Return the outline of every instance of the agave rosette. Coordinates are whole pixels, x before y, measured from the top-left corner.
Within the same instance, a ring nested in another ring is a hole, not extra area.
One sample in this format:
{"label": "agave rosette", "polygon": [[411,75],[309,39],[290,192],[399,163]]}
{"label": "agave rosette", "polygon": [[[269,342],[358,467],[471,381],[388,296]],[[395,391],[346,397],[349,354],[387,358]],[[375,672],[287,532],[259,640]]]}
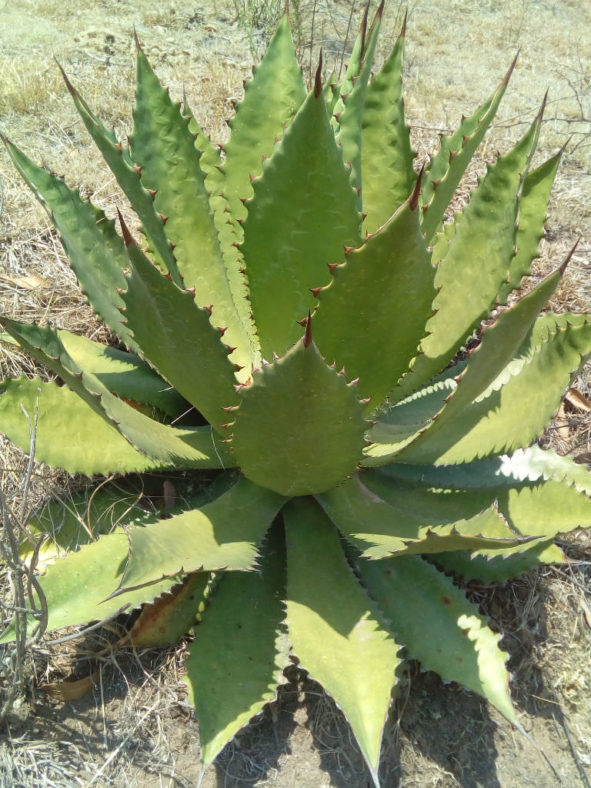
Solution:
{"label": "agave rosette", "polygon": [[[142,239],[109,218],[6,141],[15,166],[48,209],[88,302],[121,342],[116,349],[61,330],[1,318],[6,332],[66,385],[34,379],[5,380],[0,386],[0,430],[26,451],[30,433],[23,411],[38,413],[37,459],[86,476],[163,469],[221,469],[210,491],[162,520],[129,513],[129,502],[106,488],[92,498],[96,521],[118,504],[123,524],[52,563],[40,581],[49,605],[49,630],[101,619],[161,598],[168,599],[166,633],[152,629],[137,641],[168,641],[188,631],[200,617],[185,670],[199,722],[204,766],[271,699],[294,658],[332,695],[348,719],[376,785],[382,734],[404,646],[407,656],[481,694],[514,723],[505,653],[475,604],[439,569],[486,581],[504,580],[540,563],[565,560],[553,537],[590,522],[589,473],[568,458],[532,445],[558,408],[562,395],[591,349],[591,316],[540,313],[561,279],[562,267],[506,307],[536,255],[560,153],[534,169],[531,164],[540,131],[541,111],[519,143],[489,167],[462,213],[443,223],[456,187],[495,114],[511,73],[417,175],[402,105],[402,34],[378,74],[371,75],[381,13],[367,31],[363,25],[342,85],[323,85],[320,67],[312,90],[306,91],[285,18],[238,105],[223,153],[211,144],[186,107],[173,102],[138,47],[137,96],[130,144],[119,142],[66,80],[82,119],[138,216]],[[76,506],[63,517],[65,536],[78,542]],[[459,351],[492,313],[474,350],[458,362]],[[43,530],[61,508],[54,503],[34,524]]]}

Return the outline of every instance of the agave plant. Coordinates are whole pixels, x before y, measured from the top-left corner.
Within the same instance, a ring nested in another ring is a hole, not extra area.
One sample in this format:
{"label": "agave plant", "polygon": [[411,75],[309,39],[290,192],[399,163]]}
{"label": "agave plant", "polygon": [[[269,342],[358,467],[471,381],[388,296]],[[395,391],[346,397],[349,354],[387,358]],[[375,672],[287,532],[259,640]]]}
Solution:
{"label": "agave plant", "polygon": [[[49,607],[48,630],[95,621],[143,606],[156,622],[137,629],[136,642],[168,642],[195,628],[186,665],[186,680],[199,723],[203,765],[207,766],[242,727],[274,697],[285,668],[295,660],[331,695],[347,717],[376,786],[381,742],[403,649],[408,657],[480,694],[516,724],[505,654],[483,616],[449,576],[501,582],[543,562],[565,561],[553,537],[591,521],[588,470],[532,443],[542,432],[591,346],[591,315],[540,313],[560,280],[564,264],[523,295],[519,289],[535,258],[560,153],[533,169],[542,111],[516,145],[489,167],[462,213],[450,217],[449,207],[460,179],[495,115],[512,69],[489,98],[449,136],[421,173],[416,175],[400,89],[404,30],[380,71],[371,77],[382,10],[369,28],[363,24],[342,84],[324,83],[321,64],[307,93],[284,18],[237,108],[223,152],[210,143],[186,106],[172,102],[138,45],[135,127],[127,145],[106,128],[65,78],[81,118],[138,216],[138,228],[117,224],[5,140],[18,171],[48,209],[88,301],[119,342],[108,347],[72,333],[2,317],[5,333],[63,383],[24,378],[4,380],[0,390],[0,428],[18,447],[29,449],[28,415],[37,412],[36,459],[87,476],[169,469],[219,469],[210,488],[162,519],[141,514],[117,491],[102,489],[92,499],[94,538],[50,564],[40,582]],[[115,505],[121,526],[97,537],[102,516]],[[42,530],[59,515],[57,503],[34,522]],[[63,518],[64,533],[73,538],[77,507]]]}

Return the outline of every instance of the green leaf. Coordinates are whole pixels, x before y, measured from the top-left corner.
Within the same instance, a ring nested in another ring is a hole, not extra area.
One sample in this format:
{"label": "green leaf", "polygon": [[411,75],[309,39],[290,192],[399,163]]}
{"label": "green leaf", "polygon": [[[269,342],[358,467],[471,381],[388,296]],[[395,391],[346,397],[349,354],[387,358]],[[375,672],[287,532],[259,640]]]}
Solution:
{"label": "green leaf", "polygon": [[130,558],[121,583],[122,589],[134,588],[183,572],[226,570],[253,570],[258,556],[257,547],[284,502],[281,496],[252,484],[247,479],[240,479],[235,485],[212,502],[200,508],[187,511],[148,527],[137,526],[128,528],[130,543]]}
{"label": "green leaf", "polygon": [[370,399],[367,410],[372,410],[383,401],[414,358],[424,332],[425,322],[432,313],[434,271],[421,233],[417,203],[413,195],[376,234],[368,238],[362,247],[349,253],[344,266],[335,268],[333,272],[334,281],[318,294],[320,305],[314,320],[314,334],[320,350],[329,362],[336,361],[338,367],[344,366],[349,377],[359,379],[359,396]]}
{"label": "green leaf", "polygon": [[528,132],[514,148],[492,165],[473,194],[451,239],[446,253],[437,266],[434,284],[440,289],[433,303],[435,312],[426,325],[427,334],[421,345],[423,354],[417,357],[412,372],[391,395],[397,400],[419,387],[447,366],[470,335],[492,308],[500,288],[508,276],[515,249],[518,201],[526,171],[537,140],[541,116],[538,117]]}
{"label": "green leaf", "polygon": [[499,295],[499,300],[504,303],[512,289],[521,287],[521,278],[530,273],[532,260],[539,256],[538,248],[540,241],[544,234],[544,225],[546,220],[547,208],[551,190],[562,155],[562,149],[559,153],[531,172],[525,177],[519,212],[519,223],[517,235],[517,252],[512,261],[509,272],[508,282],[502,286]]}
{"label": "green leaf", "polygon": [[199,728],[202,763],[207,766],[242,727],[268,703],[276,699],[276,685],[285,682],[282,672],[289,662],[287,641],[279,626],[283,615],[284,555],[276,546],[267,545],[261,572],[228,574],[221,580],[211,601],[211,606],[201,624],[196,628],[194,641],[189,647],[189,657],[186,662],[186,682],[189,688],[189,702],[195,705]]}
{"label": "green leaf", "polygon": [[196,623],[205,604],[205,599],[211,583],[211,575],[204,573],[195,573],[183,578],[182,582],[174,586],[145,606],[129,633],[129,641],[137,648],[168,646],[178,643],[179,639],[189,632]]}
{"label": "green leaf", "polygon": [[240,391],[241,400],[233,428],[232,447],[234,456],[244,474],[254,482],[287,496],[309,494],[329,489],[356,469],[363,445],[363,433],[366,427],[355,385],[347,384],[345,378],[325,363],[313,342],[308,342],[308,333],[285,356],[255,372],[252,384]]}
{"label": "green leaf", "polygon": [[[487,507],[495,505],[516,535],[541,537],[545,540],[558,534],[591,524],[591,500],[587,493],[572,486],[572,479],[563,480],[561,472],[555,479],[550,472],[546,480],[539,474],[532,481],[520,473],[514,475],[510,469],[513,458],[504,457],[462,465],[438,467],[393,465],[364,475],[366,485],[386,500],[398,512],[433,522],[446,523],[462,518],[470,518]],[[587,470],[570,462],[588,484],[590,476]],[[546,460],[569,460],[549,452],[543,452],[535,447],[539,454],[550,455]],[[508,555],[515,550],[494,551]],[[525,464],[523,456],[517,462]]]}
{"label": "green leaf", "polygon": [[[341,94],[344,106],[339,118],[336,134],[336,141],[341,145],[345,161],[351,163],[350,181],[355,189],[362,190],[362,128],[368,83],[371,75],[374,57],[381,20],[381,13],[377,13],[362,50],[362,60],[359,72],[346,98]],[[357,205],[361,210],[361,198]]]}
{"label": "green leaf", "polygon": [[[234,371],[228,357],[228,348],[222,344],[220,333],[210,323],[210,311],[196,305],[193,293],[181,289],[158,271],[129,238],[128,252],[131,265],[131,273],[127,279],[127,291],[121,295],[125,303],[125,315],[134,337],[145,357],[172,385],[187,401],[194,405],[211,424],[219,430],[221,424],[227,422],[227,414],[222,408],[234,406],[237,402]],[[187,354],[187,337],[191,338],[191,352]]]}
{"label": "green leaf", "polygon": [[361,217],[356,208],[356,201],[342,157],[331,130],[323,95],[312,90],[269,160],[265,162],[262,177],[253,181],[254,197],[247,202],[248,216],[244,224],[244,241],[242,248],[250,290],[250,299],[263,357],[270,361],[274,353],[282,355],[301,337],[301,330],[296,321],[303,319],[316,305],[311,289],[326,284],[330,277],[327,265],[342,259],[344,246],[358,246]]}
{"label": "green leaf", "polygon": [[186,410],[186,401],[143,361],[137,355],[96,342],[82,335],[77,335],[65,330],[58,330],[58,335],[67,352],[79,367],[92,373],[112,392],[123,398],[152,405],[173,418]]}
{"label": "green leaf", "polygon": [[106,128],[73,86],[60,66],[67,87],[84,124],[139,218],[142,224],[142,228],[157,256],[167,270],[178,280],[178,272],[175,259],[164,230],[163,220],[155,209],[153,199],[141,182],[139,172],[135,167],[128,148],[121,145],[112,131]]}
{"label": "green leaf", "polygon": [[379,470],[397,480],[442,488],[462,488],[467,489],[499,487],[510,487],[522,482],[545,480],[563,481],[569,486],[574,486],[577,490],[591,494],[591,475],[585,466],[577,464],[569,456],[562,456],[551,450],[544,450],[535,445],[526,449],[519,449],[511,455],[505,455],[458,465],[441,466],[423,465],[391,464]]}
{"label": "green leaf", "polygon": [[364,450],[363,466],[370,467],[383,464],[398,453],[426,428],[441,409],[457,385],[455,377],[463,368],[459,363],[443,374],[430,385],[416,392],[384,412],[376,413],[378,420],[367,434],[372,444]]}
{"label": "green leaf", "polygon": [[370,770],[375,786],[379,785],[377,776],[382,732],[387,716],[398,659],[399,646],[394,641],[378,610],[358,583],[343,554],[336,531],[318,506],[308,498],[290,501],[284,512],[287,546],[288,569],[286,622],[294,653],[311,676],[332,696],[347,718]]}
{"label": "green leaf", "polygon": [[67,187],[65,183],[42,168],[36,166],[13,144],[2,138],[16,167],[26,182],[48,211],[59,233],[67,255],[82,290],[93,308],[110,328],[132,351],[136,348],[129,331],[124,325],[118,308],[124,304],[117,290],[125,287],[124,269],[128,264],[123,242],[114,229],[114,223],[88,202],[82,200],[79,193]]}
{"label": "green leaf", "polygon": [[[317,498],[330,518],[349,541],[362,551],[365,558],[380,559],[392,554],[407,553],[413,554],[463,550],[494,550],[524,543],[524,538],[510,531],[493,502],[481,511],[471,513],[469,517],[442,524],[441,517],[434,513],[433,517],[425,517],[408,509],[402,510],[388,500],[387,484],[376,476],[370,489],[364,485],[359,477],[354,477]],[[420,508],[420,490],[416,490],[417,503]]]}
{"label": "green leaf", "polygon": [[340,85],[335,85],[331,107],[332,114],[331,121],[331,126],[335,134],[338,133],[340,117],[344,109],[346,97],[351,91],[355,82],[359,75],[361,69],[367,21],[366,15],[362,22],[360,31],[355,39],[349,59],[344,77]]}
{"label": "green leaf", "polygon": [[539,566],[551,563],[563,563],[568,561],[561,549],[550,541],[541,541],[528,549],[506,556],[486,556],[462,551],[433,555],[427,558],[438,565],[446,572],[454,572],[460,576],[466,581],[477,580],[484,583],[501,583]]}
{"label": "green leaf", "polygon": [[135,518],[146,516],[146,509],[139,504],[142,498],[142,485],[127,478],[80,492],[70,493],[62,498],[52,500],[38,513],[29,518],[27,524],[27,538],[22,542],[20,554],[24,561],[29,561],[34,554],[37,558],[36,568],[39,568],[61,556],[95,540],[101,535],[113,531],[117,525]]}
{"label": "green leaf", "polygon": [[[59,560],[48,568],[47,574],[38,579],[46,599],[49,613],[47,631],[98,621],[114,616],[124,608],[128,612],[155,598],[178,582],[178,578],[169,578],[161,582],[111,598],[107,598],[118,588],[128,555],[128,539],[123,531],[106,535]],[[10,628],[0,639],[0,643],[9,642],[14,639],[14,631]],[[29,624],[33,626],[35,620],[32,616]]]}
{"label": "green leaf", "polygon": [[225,158],[220,186],[228,201],[230,213],[235,219],[246,219],[246,209],[241,201],[253,195],[250,177],[261,174],[263,157],[272,155],[275,138],[283,135],[284,127],[294,115],[306,97],[306,91],[292,41],[288,19],[285,15],[272,39],[263,59],[254,72],[252,80],[245,85],[244,99],[237,104],[235,117],[230,121],[231,134],[225,149]]}
{"label": "green leaf", "polygon": [[[486,449],[479,443],[473,443],[475,453],[471,456],[457,446],[462,437],[473,427],[480,429],[479,420],[484,418],[491,409],[486,401],[517,375],[511,365],[522,352],[522,345],[531,332],[537,315],[554,292],[560,280],[561,269],[551,274],[513,306],[502,313],[494,324],[483,331],[480,344],[472,353],[466,366],[456,379],[458,383],[440,413],[417,438],[400,452],[399,457],[411,462],[431,462],[444,456],[449,463],[447,448],[458,455],[460,462],[469,461],[485,454]],[[528,438],[527,444],[542,431],[545,421],[541,429]]]}
{"label": "green leaf", "polygon": [[495,115],[513,70],[514,62],[499,86],[484,104],[479,107],[472,116],[463,119],[461,125],[453,135],[442,137],[439,151],[431,160],[422,189],[422,203],[424,211],[423,228],[427,241],[431,241],[444,217],[445,212],[468,165],[491,123]]}
{"label": "green leaf", "polygon": [[222,443],[215,439],[212,428],[176,428],[162,424],[141,413],[115,396],[91,373],[82,371],[68,355],[57,333],[51,329],[23,324],[3,318],[0,322],[33,357],[48,367],[57,375],[100,416],[119,431],[137,450],[148,455],[161,467],[176,465],[183,467],[219,467],[232,466],[232,459]]}
{"label": "green leaf", "polygon": [[[584,315],[553,315],[555,323],[546,340],[534,347],[530,360],[499,389],[494,387],[481,398],[463,408],[453,420],[444,421],[442,427],[436,431],[433,426],[422,436],[399,453],[399,458],[406,461],[446,464],[469,461],[497,454],[510,452],[526,446],[542,432],[559,406],[563,393],[586,356],[591,352],[591,317]],[[550,321],[542,318],[546,326]],[[440,417],[443,421],[445,409]]]}
{"label": "green leaf", "polygon": [[249,367],[252,362],[251,346],[243,310],[237,308],[230,285],[230,278],[242,276],[238,271],[229,272],[223,259],[203,173],[199,165],[200,153],[195,146],[195,139],[189,128],[190,119],[182,117],[179,104],[174,104],[152,70],[141,48],[138,52],[138,66],[136,108],[134,114],[134,131],[131,142],[133,156],[142,167],[142,184],[156,192],[154,203],[156,210],[166,217],[166,235],[173,244],[175,257],[182,280],[176,282],[188,288],[195,288],[197,304],[202,307],[213,305],[212,322],[227,329],[227,339],[230,345],[237,348],[234,358],[237,363]]}
{"label": "green leaf", "polygon": [[409,131],[404,118],[404,105],[402,93],[402,63],[404,40],[404,31],[398,39],[391,53],[379,73],[374,76],[367,89],[362,124],[362,166],[363,180],[362,189],[363,209],[366,214],[365,227],[369,233],[374,233],[411,194],[416,178],[413,168],[413,152],[411,148]]}
{"label": "green leaf", "polygon": [[187,117],[190,117],[189,128],[195,139],[195,146],[200,153],[199,164],[205,176],[205,182],[209,190],[209,183],[214,175],[214,171],[218,168],[222,161],[220,151],[218,147],[214,146],[197,122],[189,107],[185,103],[182,109],[182,114]]}
{"label": "green leaf", "polygon": [[500,636],[491,631],[475,605],[467,600],[463,592],[454,586],[453,582],[419,557],[401,557],[377,562],[357,561],[356,568],[371,594],[391,621],[393,630],[407,649],[409,657],[420,661],[424,669],[436,671],[444,680],[456,681],[481,695],[490,702],[511,722],[516,722],[516,715],[509,695],[509,674],[505,666],[507,655],[499,649]]}
{"label": "green leaf", "polygon": [[[27,419],[22,410],[26,410],[32,425],[36,412],[38,416],[35,450],[36,459],[52,467],[86,475],[134,472],[163,467],[164,463],[153,460],[134,449],[115,427],[98,414],[82,399],[66,387],[59,387],[54,383],[46,383],[39,379],[20,378],[7,380],[0,384],[0,430],[17,446],[28,453],[31,441]],[[208,429],[207,434],[202,433],[204,450],[207,440],[211,440]]]}

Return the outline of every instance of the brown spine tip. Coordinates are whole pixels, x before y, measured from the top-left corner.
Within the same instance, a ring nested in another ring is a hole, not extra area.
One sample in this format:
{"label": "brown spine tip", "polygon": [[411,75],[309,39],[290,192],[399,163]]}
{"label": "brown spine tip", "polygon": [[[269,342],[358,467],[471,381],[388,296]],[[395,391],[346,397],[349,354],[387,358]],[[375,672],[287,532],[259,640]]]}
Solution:
{"label": "brown spine tip", "polygon": [[156,190],[151,189],[147,189],[147,191],[150,196],[152,200],[154,200],[156,196]]}
{"label": "brown spine tip", "polygon": [[133,244],[134,242],[133,238],[130,233],[118,208],[117,207],[117,212],[119,221],[121,228],[124,241],[126,248]]}
{"label": "brown spine tip", "polygon": [[577,248],[580,241],[580,237],[571,249],[564,261],[561,265],[559,270],[561,277],[564,273],[573,255]]}
{"label": "brown spine tip", "polygon": [[321,96],[323,87],[322,82],[322,75],[323,57],[322,50],[320,50],[319,57],[319,61],[315,76],[314,89],[314,94],[315,98],[319,98]]}
{"label": "brown spine tip", "polygon": [[341,264],[339,263],[329,263],[328,266],[330,273],[333,274],[335,269]]}
{"label": "brown spine tip", "polygon": [[400,35],[401,38],[405,38],[406,34],[407,26],[408,10],[407,8],[404,15],[402,27]]}
{"label": "brown spine tip", "polygon": [[501,85],[506,87],[511,77],[513,72],[521,50],[518,49],[514,58],[505,76],[502,81]]}
{"label": "brown spine tip", "polygon": [[323,289],[323,286],[318,286],[320,287],[311,288],[310,291],[315,298],[318,297],[319,292]]}
{"label": "brown spine tip", "polygon": [[409,199],[409,203],[410,209],[414,211],[418,206],[421,188],[424,171],[424,165],[423,165],[418,175],[416,184],[414,189]]}
{"label": "brown spine tip", "polygon": [[362,20],[360,27],[361,41],[361,59],[365,58],[365,48],[367,31],[367,27],[369,11],[370,2],[368,1],[365,6],[364,12]]}
{"label": "brown spine tip", "polygon": [[78,96],[77,92],[70,81],[65,71],[55,56],[54,59],[61,73],[67,88],[70,93],[73,97],[77,98]]}
{"label": "brown spine tip", "polygon": [[549,90],[547,88],[543,98],[542,104],[539,111],[538,118],[540,122],[544,114],[547,102]]}
{"label": "brown spine tip", "polygon": [[312,342],[312,326],[311,315],[308,311],[308,316],[306,322],[306,329],[305,334],[303,340],[304,347],[309,347]]}
{"label": "brown spine tip", "polygon": [[217,329],[221,336],[223,336],[226,332],[228,327],[218,326]]}

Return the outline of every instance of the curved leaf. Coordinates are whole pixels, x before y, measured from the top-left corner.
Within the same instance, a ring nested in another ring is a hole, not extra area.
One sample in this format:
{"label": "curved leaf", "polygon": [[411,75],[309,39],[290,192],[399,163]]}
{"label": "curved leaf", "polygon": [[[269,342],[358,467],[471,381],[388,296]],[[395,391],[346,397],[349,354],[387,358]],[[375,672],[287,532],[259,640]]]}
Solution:
{"label": "curved leaf", "polygon": [[143,230],[155,252],[167,271],[179,281],[176,262],[164,230],[163,220],[154,207],[154,201],[147,189],[141,183],[140,172],[133,162],[128,148],[121,145],[113,132],[106,128],[71,84],[64,71],[60,67],[70,94],[87,130],[90,134],[116,179],[141,221]]}
{"label": "curved leaf", "polygon": [[481,320],[493,307],[500,288],[508,276],[515,249],[519,198],[527,168],[536,146],[541,120],[541,114],[519,143],[489,168],[485,176],[473,192],[451,239],[445,255],[438,263],[434,284],[440,289],[433,303],[435,312],[426,325],[427,334],[421,345],[423,354],[417,357],[412,371],[392,394],[393,398],[398,399],[418,388],[447,366]]}
{"label": "curved leaf", "polygon": [[[493,502],[480,511],[472,512],[465,518],[460,514],[456,520],[442,522],[441,514],[434,512],[432,517],[416,514],[409,508],[405,510],[391,504],[388,499],[386,486],[376,477],[371,489],[365,486],[357,476],[317,498],[330,518],[345,537],[360,550],[365,558],[380,559],[393,554],[424,554],[460,550],[494,550],[523,544],[527,539],[516,534],[509,529]],[[417,489],[415,493],[419,511],[421,490]]]}
{"label": "curved leaf", "polygon": [[67,352],[80,369],[91,372],[112,392],[125,399],[150,404],[173,418],[186,410],[186,400],[173,389],[143,361],[137,355],[96,342],[82,335],[77,335],[65,330],[58,330],[58,335]]}
{"label": "curved leaf", "polygon": [[97,414],[118,430],[136,449],[148,455],[160,467],[174,465],[189,467],[231,467],[233,463],[225,446],[215,439],[212,427],[182,429],[162,424],[141,413],[114,395],[91,373],[81,371],[66,351],[56,331],[0,318],[0,325],[4,325],[7,329],[32,356],[51,369]]}
{"label": "curved leaf", "polygon": [[[128,612],[152,600],[178,583],[178,578],[169,578],[158,583],[111,598],[111,594],[117,589],[127,560],[129,545],[126,534],[122,531],[100,537],[97,541],[87,545],[57,561],[48,568],[46,575],[38,578],[47,602],[49,614],[47,624],[47,631],[103,620],[113,616],[124,609]],[[14,633],[10,627],[0,638],[0,642],[9,642],[14,639]],[[36,621],[31,616],[31,625]]]}
{"label": "curved leaf", "polygon": [[452,136],[444,136],[441,140],[440,150],[431,160],[422,189],[422,201],[424,212],[423,229],[428,242],[432,239],[442,220],[452,197],[466,169],[492,121],[495,115],[513,70],[514,61],[501,83],[485,103],[478,108],[472,116],[463,119],[461,125]]}
{"label": "curved leaf", "polygon": [[255,568],[258,556],[257,547],[286,499],[274,493],[256,486],[243,478],[212,502],[202,507],[177,514],[152,526],[133,526],[128,529],[130,541],[130,558],[120,585],[123,590],[148,584],[167,576],[198,571],[214,571],[220,569],[248,571]]}
{"label": "curved leaf", "polygon": [[142,169],[142,184],[155,191],[154,205],[157,211],[166,217],[166,236],[174,246],[174,254],[181,277],[176,283],[195,290],[196,302],[202,307],[213,305],[212,321],[227,330],[227,341],[236,348],[235,361],[248,368],[252,363],[251,347],[242,309],[238,309],[229,282],[230,276],[241,276],[238,271],[228,272],[221,251],[204,175],[199,163],[201,154],[195,146],[195,139],[189,128],[190,119],[182,117],[179,105],[172,102],[167,92],[160,84],[141,49],[139,48],[137,66],[137,91],[134,115],[134,131],[130,141],[133,156]]}
{"label": "curved leaf", "polygon": [[67,187],[65,183],[42,168],[36,166],[15,146],[2,137],[15,165],[31,189],[46,207],[60,235],[65,250],[82,290],[93,308],[113,332],[132,350],[137,349],[129,331],[124,324],[118,308],[124,304],[117,290],[125,287],[124,270],[127,265],[127,257],[122,240],[116,233],[113,222],[106,218],[105,214],[81,198],[78,192]]}
{"label": "curved leaf", "polygon": [[356,208],[356,196],[351,187],[341,151],[336,143],[329,122],[323,95],[312,90],[273,152],[273,156],[264,164],[262,177],[253,181],[254,197],[246,202],[248,216],[244,224],[244,241],[242,248],[250,289],[250,299],[263,357],[269,360],[276,354],[283,355],[302,334],[297,322],[316,306],[311,289],[326,284],[329,279],[328,264],[342,260],[343,246],[358,246],[361,217]]}
{"label": "curved leaf", "polygon": [[[59,387],[54,383],[46,383],[39,379],[18,378],[0,383],[0,429],[13,443],[27,453],[30,448],[29,424],[21,408],[27,412],[32,423],[37,412],[38,418],[35,452],[36,459],[53,467],[87,475],[134,472],[163,467],[167,464],[149,458],[132,447],[116,428],[98,414],[76,394],[65,387]],[[203,449],[211,440],[208,432],[202,435]]]}
{"label": "curved leaf", "polygon": [[410,556],[375,562],[357,561],[356,568],[371,594],[391,621],[392,630],[405,646],[410,657],[420,661],[424,669],[436,671],[444,680],[456,681],[486,698],[511,722],[516,722],[516,714],[511,702],[509,690],[509,674],[505,665],[508,655],[499,649],[500,635],[491,632],[477,606],[466,599],[465,595],[453,582],[419,557]]}

